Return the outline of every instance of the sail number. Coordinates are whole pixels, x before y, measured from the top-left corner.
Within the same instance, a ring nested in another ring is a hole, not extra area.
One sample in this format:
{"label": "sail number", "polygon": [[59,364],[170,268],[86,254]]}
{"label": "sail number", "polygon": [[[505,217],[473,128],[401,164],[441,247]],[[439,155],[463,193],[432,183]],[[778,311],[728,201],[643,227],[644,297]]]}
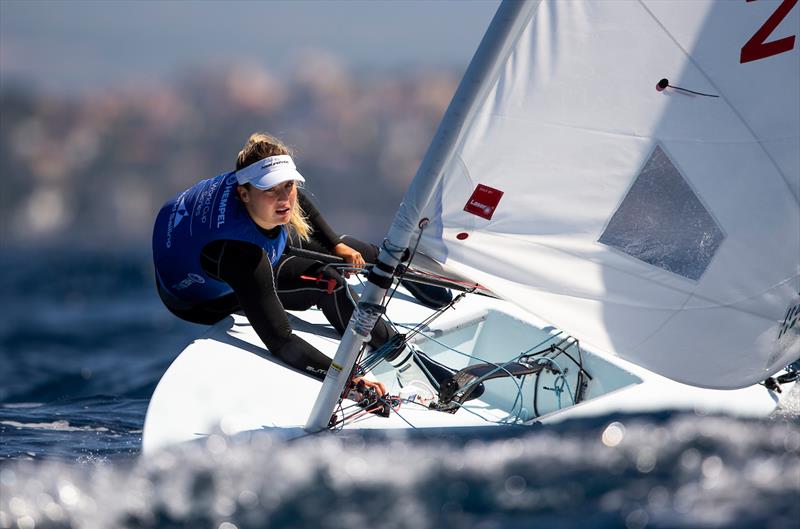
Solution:
{"label": "sail number", "polygon": [[[770,35],[783,20],[797,3],[798,0],[783,0],[782,2],[767,20],[745,44],[741,49],[740,64],[762,59],[792,50],[795,44],[795,37],[794,35],[769,42],[765,42]],[[748,3],[756,0],[747,0]]]}

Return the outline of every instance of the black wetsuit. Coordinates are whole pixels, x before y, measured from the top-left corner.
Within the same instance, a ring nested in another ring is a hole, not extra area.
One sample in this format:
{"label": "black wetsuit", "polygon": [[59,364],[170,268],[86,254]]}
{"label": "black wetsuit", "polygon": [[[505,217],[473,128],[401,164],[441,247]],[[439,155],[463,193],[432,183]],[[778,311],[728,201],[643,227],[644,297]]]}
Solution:
{"label": "black wetsuit", "polygon": [[[162,300],[170,311],[184,320],[211,325],[237,311],[243,311],[258,335],[272,354],[294,367],[322,380],[330,364],[330,358],[293,333],[285,310],[306,310],[316,305],[322,310],[328,320],[341,335],[344,331],[355,307],[351,299],[358,299],[338,271],[326,264],[307,258],[284,254],[273,269],[268,257],[262,249],[250,243],[231,240],[217,240],[206,245],[201,252],[201,265],[206,273],[231,285],[232,293],[187,309],[174,306],[159,288]],[[298,200],[313,230],[310,241],[305,242],[292,235],[288,245],[331,254],[336,244],[342,242],[360,252],[366,262],[376,262],[378,248],[349,237],[340,237],[331,229],[315,206],[302,192],[298,192]],[[383,320],[379,320],[372,333],[371,346],[376,349],[396,333]],[[279,228],[261,231],[268,237],[277,237]],[[335,281],[333,292],[328,293],[328,279]],[[323,281],[305,279],[300,276],[321,277]]]}

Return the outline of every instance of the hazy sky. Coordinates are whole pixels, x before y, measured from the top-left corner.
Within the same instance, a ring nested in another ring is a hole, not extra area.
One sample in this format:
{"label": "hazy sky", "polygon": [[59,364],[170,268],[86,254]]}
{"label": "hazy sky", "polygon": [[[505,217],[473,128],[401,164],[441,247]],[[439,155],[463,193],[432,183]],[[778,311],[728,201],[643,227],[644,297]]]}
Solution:
{"label": "hazy sky", "polygon": [[180,73],[190,67],[229,63],[235,60],[256,62],[276,71],[286,70],[302,49],[322,49],[341,57],[352,69],[445,66],[464,67],[470,59],[499,4],[499,0],[447,1],[197,1],[76,1],[0,0],[0,79],[7,80],[20,74],[32,79],[49,90],[74,90],[87,87],[112,86],[136,78],[161,78]]}

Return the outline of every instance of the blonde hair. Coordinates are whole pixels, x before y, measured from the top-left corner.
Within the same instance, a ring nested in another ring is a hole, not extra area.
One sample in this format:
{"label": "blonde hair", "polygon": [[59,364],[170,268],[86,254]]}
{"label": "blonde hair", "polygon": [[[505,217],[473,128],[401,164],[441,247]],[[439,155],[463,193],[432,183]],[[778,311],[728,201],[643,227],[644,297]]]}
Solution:
{"label": "blonde hair", "polygon": [[[236,162],[236,170],[239,170],[265,158],[278,155],[290,155],[292,154],[287,146],[277,138],[265,133],[253,133],[248,139],[241,151],[238,154]],[[298,201],[296,201],[289,222],[290,227],[301,240],[308,241],[311,235],[312,229]],[[244,185],[249,187],[249,183]]]}

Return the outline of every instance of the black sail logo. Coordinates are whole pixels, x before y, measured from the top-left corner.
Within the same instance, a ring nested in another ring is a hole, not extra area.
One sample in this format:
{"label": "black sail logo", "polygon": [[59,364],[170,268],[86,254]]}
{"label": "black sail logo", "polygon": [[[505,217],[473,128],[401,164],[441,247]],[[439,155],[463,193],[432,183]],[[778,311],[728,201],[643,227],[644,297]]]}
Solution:
{"label": "black sail logo", "polygon": [[796,332],[800,332],[800,303],[797,303],[789,308],[779,331],[778,338],[780,340],[782,336],[789,333],[793,328]]}

